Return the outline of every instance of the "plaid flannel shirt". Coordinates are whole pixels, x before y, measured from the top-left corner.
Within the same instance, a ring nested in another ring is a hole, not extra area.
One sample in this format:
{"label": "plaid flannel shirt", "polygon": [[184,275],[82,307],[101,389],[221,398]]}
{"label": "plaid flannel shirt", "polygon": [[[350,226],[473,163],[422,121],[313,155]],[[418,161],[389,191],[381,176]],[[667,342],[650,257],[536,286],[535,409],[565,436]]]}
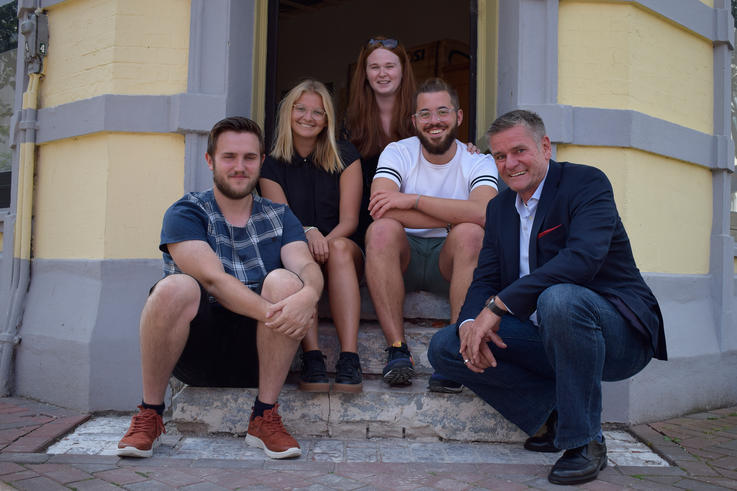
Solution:
{"label": "plaid flannel shirt", "polygon": [[[166,213],[162,227],[160,248],[163,253],[164,264],[163,268],[164,276],[182,272],[168,252],[167,244],[188,240],[206,240],[221,261],[225,272],[237,278],[250,289],[259,292],[264,279],[269,272],[282,266],[280,252],[283,245],[296,240],[306,241],[301,225],[287,206],[273,203],[253,193],[253,206],[250,218],[244,227],[237,227],[228,223],[216,203],[212,189],[201,192],[189,193],[172,205]],[[216,300],[210,297],[211,302]]]}

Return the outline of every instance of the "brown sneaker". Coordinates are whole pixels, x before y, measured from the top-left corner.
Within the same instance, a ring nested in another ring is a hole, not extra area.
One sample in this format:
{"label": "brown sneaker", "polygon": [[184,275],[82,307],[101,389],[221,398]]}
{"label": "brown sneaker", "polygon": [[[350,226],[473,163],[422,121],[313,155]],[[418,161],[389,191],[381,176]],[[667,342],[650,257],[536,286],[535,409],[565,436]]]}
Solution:
{"label": "brown sneaker", "polygon": [[277,403],[274,408],[264,411],[263,417],[259,416],[250,421],[245,442],[250,446],[263,448],[268,457],[275,459],[280,459],[301,456],[301,450],[296,440],[288,433],[284,427],[280,416],[277,411],[278,405]]}
{"label": "brown sneaker", "polygon": [[139,405],[139,413],[133,416],[131,422],[130,426],[127,432],[118,444],[117,455],[129,457],[150,457],[153,453],[153,448],[158,445],[160,436],[165,430],[162,417],[153,409],[146,409]]}

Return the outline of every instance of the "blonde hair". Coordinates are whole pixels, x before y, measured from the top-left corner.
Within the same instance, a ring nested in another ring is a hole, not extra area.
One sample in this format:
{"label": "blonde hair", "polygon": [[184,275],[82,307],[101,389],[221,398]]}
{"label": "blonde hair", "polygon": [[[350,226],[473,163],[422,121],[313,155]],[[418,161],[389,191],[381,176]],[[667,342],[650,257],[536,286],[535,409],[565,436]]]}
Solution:
{"label": "blonde hair", "polygon": [[271,154],[275,158],[290,164],[294,155],[294,150],[291,123],[291,112],[296,101],[306,92],[317,94],[321,97],[327,124],[318,136],[313,154],[315,164],[327,172],[332,173],[340,171],[344,166],[339,154],[335,137],[335,113],[331,97],[325,85],[318,81],[311,79],[307,79],[300,83],[289,91],[279,104],[278,117],[276,128],[276,135]]}

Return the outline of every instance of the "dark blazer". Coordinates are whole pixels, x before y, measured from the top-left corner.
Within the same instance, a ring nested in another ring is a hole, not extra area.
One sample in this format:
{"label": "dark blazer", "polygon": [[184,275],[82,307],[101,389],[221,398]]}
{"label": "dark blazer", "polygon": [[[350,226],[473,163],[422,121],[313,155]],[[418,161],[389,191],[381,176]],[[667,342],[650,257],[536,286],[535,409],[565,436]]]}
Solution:
{"label": "dark blazer", "polygon": [[628,237],[617,211],[610,182],[603,172],[593,167],[551,160],[533,224],[529,248],[530,274],[519,279],[519,216],[515,207],[516,193],[508,188],[488,203],[486,217],[485,236],[477,267],[458,321],[477,317],[490,295],[497,295],[518,318],[526,320],[536,309],[537,298],[547,287],[561,283],[577,284],[591,289],[611,301],[633,328],[649,336],[656,359],[667,359],[667,353],[662,316],[656,299],[637,269]]}

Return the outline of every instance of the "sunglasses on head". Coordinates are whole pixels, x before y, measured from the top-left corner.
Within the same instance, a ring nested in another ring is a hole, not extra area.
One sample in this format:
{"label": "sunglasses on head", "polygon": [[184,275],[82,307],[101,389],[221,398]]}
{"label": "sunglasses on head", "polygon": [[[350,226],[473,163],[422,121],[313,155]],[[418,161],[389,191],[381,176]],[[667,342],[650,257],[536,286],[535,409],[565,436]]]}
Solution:
{"label": "sunglasses on head", "polygon": [[395,49],[398,45],[398,41],[395,39],[377,39],[371,38],[368,43],[368,46],[372,46],[378,44],[379,44],[385,48],[390,49]]}

